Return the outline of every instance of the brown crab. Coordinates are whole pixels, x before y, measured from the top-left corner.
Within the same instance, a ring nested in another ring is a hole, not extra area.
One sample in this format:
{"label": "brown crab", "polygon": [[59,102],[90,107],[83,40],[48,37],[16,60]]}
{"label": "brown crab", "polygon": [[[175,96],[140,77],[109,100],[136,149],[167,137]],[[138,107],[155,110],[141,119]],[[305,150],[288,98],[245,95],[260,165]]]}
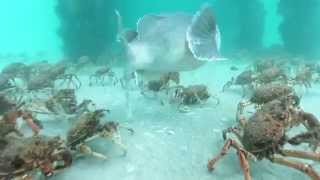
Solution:
{"label": "brown crab", "polygon": [[192,105],[202,103],[202,102],[207,100],[210,96],[210,95],[206,86],[204,85],[190,85],[192,86],[185,87],[181,87],[176,89],[175,93],[175,97],[179,98],[181,100],[181,104],[188,105]]}
{"label": "brown crab", "polygon": [[76,112],[77,108],[77,102],[74,89],[61,89],[54,95],[45,102],[45,105],[48,110],[54,113],[58,113],[62,111],[63,112],[67,114],[72,114]]}
{"label": "brown crab", "polygon": [[23,63],[17,62],[19,63],[13,63],[9,64],[5,67],[3,68],[1,73],[5,74],[10,75],[13,80],[16,78],[20,78],[24,80],[28,77],[29,73],[29,69],[27,65]]}
{"label": "brown crab", "polygon": [[60,85],[67,83],[68,88],[69,87],[74,86],[78,90],[81,86],[81,82],[78,77],[74,74],[70,73],[66,73],[66,66],[63,64],[59,64],[52,66],[48,71],[32,76],[28,82],[27,81],[27,86],[28,90],[41,90],[47,88],[53,89],[56,80],[62,80],[61,84]]}
{"label": "brown crab", "polygon": [[206,85],[191,85],[186,87],[182,86],[178,86],[172,87],[169,89],[174,91],[171,94],[168,90],[168,94],[170,97],[170,101],[179,103],[178,104],[178,109],[182,112],[187,112],[189,111],[188,106],[190,106],[200,104],[205,104],[203,103],[209,99],[207,98],[213,97],[216,102],[215,106],[216,104],[217,106],[220,102],[218,98],[214,96],[211,96]]}
{"label": "brown crab", "polygon": [[75,70],[78,71],[83,68],[87,66],[92,63],[92,59],[88,56],[81,56],[76,62],[74,65]]}
{"label": "brown crab", "polygon": [[28,104],[28,107],[33,110],[31,111],[39,114],[50,115],[55,115],[62,116],[66,115],[71,117],[79,115],[85,112],[89,112],[90,110],[91,105],[94,106],[94,103],[90,100],[87,99],[83,100],[79,105],[75,94],[75,89],[61,89],[48,98],[36,100],[34,98],[32,102]]}
{"label": "brown crab", "polygon": [[170,85],[170,81],[171,81],[178,85],[180,82],[180,76],[178,72],[171,72],[164,74],[157,80],[152,80],[147,83],[144,88],[143,86],[142,94],[146,94],[146,92],[152,92],[157,93],[163,90],[168,90],[168,89]]}
{"label": "brown crab", "polygon": [[300,99],[296,94],[293,88],[285,84],[267,84],[258,87],[254,90],[251,96],[248,100],[244,100],[241,102],[242,106],[248,106],[252,104],[255,104],[257,108],[258,107],[271,101],[281,97],[291,97],[294,102],[295,105],[298,106],[300,102]]}
{"label": "brown crab", "polygon": [[248,89],[253,89],[255,82],[254,74],[252,70],[245,70],[236,77],[237,78],[232,77],[230,81],[229,81],[223,86],[222,91],[223,92],[224,92],[232,86],[237,85],[241,86],[243,91],[243,97],[245,94],[246,87],[250,88]]}
{"label": "brown crab", "polygon": [[[238,125],[235,127],[227,129],[223,134],[225,141],[223,148],[218,156],[216,156],[209,160],[208,165],[208,170],[212,171],[216,163],[226,155],[230,148],[236,149],[240,163],[242,169],[246,180],[251,180],[248,158],[253,158],[258,160],[267,159],[274,163],[293,168],[302,172],[309,176],[311,179],[318,180],[320,179],[320,175],[309,165],[301,162],[290,159],[288,157],[304,159],[309,159],[317,161],[320,159],[320,154],[307,151],[291,150],[283,148],[288,139],[286,133],[291,126],[305,123],[311,126],[314,122],[314,119],[310,117],[308,113],[294,109],[284,101],[276,99],[264,105],[261,110],[259,110],[255,113],[247,120],[243,115],[241,110],[238,110],[237,115]],[[227,137],[228,132],[234,134],[236,138]]]}
{"label": "brown crab", "polygon": [[29,72],[30,72],[32,76],[37,76],[45,73],[46,72],[50,71],[50,70],[53,66],[53,65],[49,63],[50,62],[43,60],[45,61],[40,61],[32,63],[29,66],[28,64]]}
{"label": "brown crab", "polygon": [[[116,122],[110,121],[105,123],[101,123],[100,121],[106,111],[108,112],[108,110],[98,110],[91,112],[83,113],[75,122],[74,126],[68,131],[67,138],[67,143],[70,148],[81,155],[89,155],[104,159],[108,159],[105,155],[93,151],[90,147],[85,144],[90,141],[98,137],[110,139],[116,144],[120,146],[126,155],[127,150],[125,145],[122,143],[120,134],[119,133],[119,127],[123,127]],[[129,128],[125,128],[132,133],[133,133],[133,130]]]}
{"label": "brown crab", "polygon": [[31,112],[27,110],[22,110],[21,107],[24,106],[24,102],[20,101],[14,102],[11,101],[3,95],[0,95],[0,104],[1,112],[2,118],[1,116],[0,122],[1,126],[0,129],[2,135],[7,135],[4,133],[16,132],[17,134],[21,134],[16,128],[16,126],[18,118],[22,118],[32,130],[35,135],[37,135],[41,129],[40,125],[37,120],[33,117]]}
{"label": "brown crab", "polygon": [[255,77],[258,84],[265,84],[278,81],[283,82],[287,82],[288,79],[287,76],[284,71],[280,68],[275,66],[267,69],[262,70],[260,74],[259,72]]}
{"label": "brown crab", "polygon": [[260,73],[264,71],[266,69],[272,68],[276,66],[275,63],[275,61],[273,60],[268,59],[264,59],[264,60],[257,61],[254,65],[254,68],[256,72]]}
{"label": "brown crab", "polygon": [[62,80],[61,85],[62,85],[65,83],[67,83],[67,87],[69,87],[73,86],[77,89],[79,89],[81,86],[81,82],[77,75],[72,73],[67,73],[67,67],[66,65],[62,63],[58,63],[50,70],[48,74],[49,74],[49,78],[53,80],[53,81],[58,80]]}
{"label": "brown crab", "polygon": [[311,88],[311,85],[313,81],[313,76],[314,72],[311,67],[307,66],[304,66],[300,68],[296,73],[295,77],[291,79],[292,83],[295,84],[300,84],[304,86],[306,88]]}
{"label": "brown crab", "polygon": [[91,75],[90,75],[89,79],[90,83],[89,84],[90,86],[93,85],[93,81],[94,79],[95,84],[105,85],[105,78],[108,77],[111,79],[113,85],[115,85],[118,81],[116,77],[115,78],[115,73],[112,71],[110,67],[102,67],[97,70]]}
{"label": "brown crab", "polygon": [[16,87],[15,83],[14,85],[13,77],[9,74],[0,73],[0,91],[5,91],[10,90]]}
{"label": "brown crab", "polygon": [[12,137],[3,139],[0,140],[0,179],[33,179],[34,172],[40,171],[44,176],[49,177],[55,173],[71,165],[72,161],[72,157],[70,151],[66,147],[64,141],[58,137],[53,137],[55,138],[40,136],[34,137],[16,138]]}
{"label": "brown crab", "polygon": [[293,145],[298,145],[303,143],[307,143],[311,147],[313,151],[316,151],[320,145],[320,125],[319,121],[313,114],[301,111],[299,113],[299,117],[302,119],[306,119],[308,120],[307,123],[304,123],[305,128],[306,126],[307,131],[305,132],[303,132],[289,139],[288,142]]}

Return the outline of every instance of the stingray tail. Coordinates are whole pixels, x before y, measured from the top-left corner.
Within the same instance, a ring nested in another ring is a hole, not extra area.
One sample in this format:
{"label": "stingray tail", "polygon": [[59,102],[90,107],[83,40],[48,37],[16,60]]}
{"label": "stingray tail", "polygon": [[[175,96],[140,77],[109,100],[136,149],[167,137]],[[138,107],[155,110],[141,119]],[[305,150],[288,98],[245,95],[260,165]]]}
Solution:
{"label": "stingray tail", "polygon": [[117,17],[117,36],[116,40],[125,44],[129,43],[137,37],[137,32],[133,30],[125,30],[123,24],[123,19],[119,11],[117,10],[115,10],[115,13]]}
{"label": "stingray tail", "polygon": [[119,42],[121,42],[122,38],[121,35],[123,31],[123,20],[121,15],[119,11],[117,10],[115,10],[115,12],[117,19],[117,35],[116,40]]}
{"label": "stingray tail", "polygon": [[192,22],[188,29],[186,34],[187,38],[188,46],[190,50],[196,59],[204,61],[209,61],[218,59],[221,40],[220,36],[220,32],[217,25],[216,26],[216,21],[211,9],[210,5],[206,4],[193,16]]}

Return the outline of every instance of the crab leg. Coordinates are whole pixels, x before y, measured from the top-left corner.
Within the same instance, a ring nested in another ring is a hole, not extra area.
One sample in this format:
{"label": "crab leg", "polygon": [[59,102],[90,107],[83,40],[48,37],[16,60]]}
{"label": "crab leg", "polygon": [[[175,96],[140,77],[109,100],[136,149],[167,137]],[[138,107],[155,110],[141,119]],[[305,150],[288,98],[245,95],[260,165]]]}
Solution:
{"label": "crab leg", "polygon": [[309,160],[320,161],[320,153],[308,152],[301,151],[297,150],[282,150],[282,153],[286,156],[288,156],[298,158],[308,159]]}
{"label": "crab leg", "polygon": [[318,134],[317,132],[311,131],[312,132],[307,132],[300,134],[297,135],[288,140],[289,143],[293,145],[298,145],[302,143],[309,143],[309,145],[313,146],[313,151],[316,151],[317,147],[320,145],[318,141],[318,137],[317,139]]}
{"label": "crab leg", "polygon": [[205,104],[204,101],[202,101],[200,97],[199,97],[197,92],[195,92],[193,93],[197,100],[200,104],[201,106]]}
{"label": "crab leg", "polygon": [[105,76],[107,75],[102,75],[100,83],[102,86],[105,86]]}
{"label": "crab leg", "polygon": [[86,143],[96,139],[97,138],[101,137],[99,136],[101,135],[97,134],[92,136],[91,137],[86,139],[85,141]]}
{"label": "crab leg", "polygon": [[73,75],[74,79],[78,82],[78,86],[76,86],[76,89],[80,89],[82,85],[81,81],[77,75]]}
{"label": "crab leg", "polygon": [[242,92],[242,97],[243,99],[246,95],[247,89],[252,89],[254,88],[250,88],[250,85],[247,87],[244,85],[241,86]]}
{"label": "crab leg", "polygon": [[89,86],[90,86],[94,83],[92,81],[93,75],[90,75],[89,78]]}
{"label": "crab leg", "polygon": [[25,120],[28,125],[32,130],[34,134],[34,135],[38,135],[40,130],[40,127],[35,123],[31,114],[29,113],[24,113],[22,116],[23,120]]}
{"label": "crab leg", "polygon": [[106,132],[102,132],[104,133],[99,134],[101,138],[102,137],[106,139],[110,139],[111,137],[112,142],[117,145],[119,145],[119,146],[123,151],[125,156],[127,153],[127,149],[126,144],[125,146],[122,142],[121,136],[118,132],[112,133]]}
{"label": "crab leg", "polygon": [[229,139],[228,139],[222,149],[219,155],[215,157],[210,160],[209,161],[207,166],[209,171],[213,171],[216,163],[218,161],[224,157],[230,149],[232,147],[236,149],[237,151],[241,167],[244,173],[245,180],[251,180],[250,172],[249,168],[249,164],[247,158],[247,153],[235,140]]}
{"label": "crab leg", "polygon": [[115,144],[119,145],[119,146],[123,151],[124,155],[128,154],[127,153],[127,149],[126,145],[123,144],[121,137],[119,133],[118,133],[114,135],[112,139],[112,140]]}
{"label": "crab leg", "polygon": [[101,159],[106,160],[107,158],[106,156],[100,153],[95,152],[88,146],[84,144],[81,144],[79,147],[79,149],[82,154],[90,155]]}
{"label": "crab leg", "polygon": [[119,128],[121,128],[126,130],[132,135],[136,132],[131,128],[125,126],[119,125]]}
{"label": "crab leg", "polygon": [[223,85],[222,92],[224,92],[231,87],[234,83],[234,78],[233,78],[225,84]]}
{"label": "crab leg", "polygon": [[218,161],[224,157],[230,149],[231,145],[233,140],[229,139],[228,139],[224,145],[221,151],[220,150],[220,154],[209,160],[208,163],[207,167],[209,171],[213,171],[214,169],[214,167],[217,162]]}
{"label": "crab leg", "polygon": [[304,123],[306,127],[308,130],[312,130],[320,127],[320,125],[319,121],[313,114],[305,112],[300,112],[304,121],[306,122]]}
{"label": "crab leg", "polygon": [[242,170],[243,170],[245,180],[251,180],[250,172],[250,168],[248,160],[246,156],[246,151],[245,151],[242,149],[238,149],[238,156]]}
{"label": "crab leg", "polygon": [[243,109],[244,107],[242,102],[241,101],[238,105],[237,109],[236,118],[237,122],[241,125],[239,126],[244,126],[246,122],[246,120],[244,116],[243,115]]}
{"label": "crab leg", "polygon": [[271,160],[272,162],[289,167],[293,168],[306,174],[313,180],[320,180],[320,175],[315,171],[313,167],[308,164],[305,164],[297,161],[291,160],[286,159],[281,157],[272,157]]}
{"label": "crab leg", "polygon": [[249,106],[253,103],[249,100],[242,100],[238,105],[238,112],[239,110],[242,114],[243,112],[243,111],[246,106]]}
{"label": "crab leg", "polygon": [[215,95],[211,97],[216,101],[216,102],[214,107],[218,106],[220,103],[220,99]]}

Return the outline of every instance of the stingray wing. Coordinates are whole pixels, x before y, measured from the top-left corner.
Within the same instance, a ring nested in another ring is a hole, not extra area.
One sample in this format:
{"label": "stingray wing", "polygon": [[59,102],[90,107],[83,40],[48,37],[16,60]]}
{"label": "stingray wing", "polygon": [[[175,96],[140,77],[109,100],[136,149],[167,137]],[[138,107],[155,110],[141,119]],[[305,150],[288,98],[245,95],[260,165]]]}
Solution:
{"label": "stingray wing", "polygon": [[138,38],[141,40],[144,40],[148,41],[149,40],[156,41],[160,39],[166,39],[175,40],[179,38],[185,40],[185,34],[184,34],[188,25],[191,21],[192,16],[189,15],[184,13],[176,13],[172,14],[163,14],[155,15],[151,14],[143,16],[142,18],[138,20],[137,25]]}
{"label": "stingray wing", "polygon": [[216,24],[215,18],[213,14],[209,5],[205,5],[202,9],[195,14],[189,27],[187,31],[187,39],[190,51],[192,52],[196,59],[201,60],[207,61],[212,60],[216,60],[218,56],[218,52],[220,47],[220,33],[218,28]]}

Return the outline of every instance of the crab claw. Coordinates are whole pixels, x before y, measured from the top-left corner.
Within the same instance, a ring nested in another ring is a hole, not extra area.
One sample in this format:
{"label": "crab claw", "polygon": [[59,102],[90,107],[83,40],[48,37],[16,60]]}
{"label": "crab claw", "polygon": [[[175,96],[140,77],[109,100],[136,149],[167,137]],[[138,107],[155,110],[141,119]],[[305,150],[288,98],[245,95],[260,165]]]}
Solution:
{"label": "crab claw", "polygon": [[66,168],[70,166],[71,166],[72,162],[73,162],[73,158],[71,152],[69,150],[65,149],[60,149],[62,150],[59,150],[53,153],[52,156],[53,156],[55,160],[54,165],[54,170],[55,172]]}
{"label": "crab claw", "polygon": [[34,122],[33,118],[31,113],[27,112],[22,112],[22,116],[23,120],[25,120],[28,125],[32,130],[35,135],[39,134],[41,128]]}
{"label": "crab claw", "polygon": [[43,174],[44,175],[47,177],[51,177],[54,173],[54,170],[52,165],[50,161],[49,160],[45,160],[39,163],[39,167],[41,170],[41,171]]}

